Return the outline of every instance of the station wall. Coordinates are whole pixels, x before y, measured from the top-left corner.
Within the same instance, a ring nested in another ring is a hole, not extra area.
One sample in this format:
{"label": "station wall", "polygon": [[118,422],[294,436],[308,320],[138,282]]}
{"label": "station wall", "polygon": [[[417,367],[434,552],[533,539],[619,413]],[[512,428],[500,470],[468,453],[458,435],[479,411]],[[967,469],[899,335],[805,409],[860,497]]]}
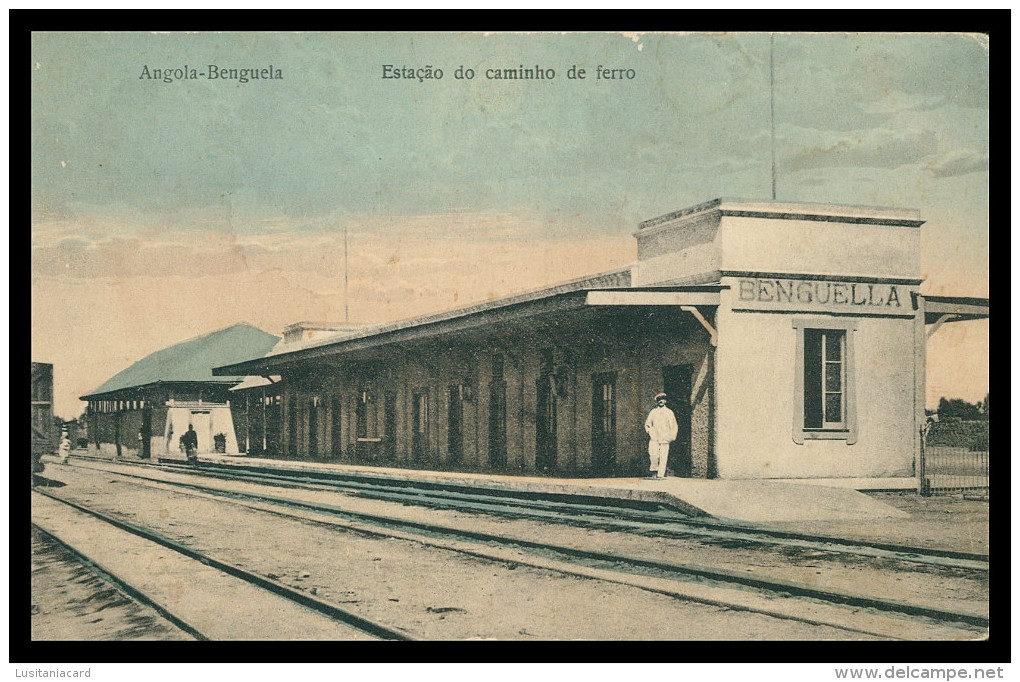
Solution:
{"label": "station wall", "polygon": [[[111,394],[108,399],[92,401],[86,417],[89,431],[89,452],[109,456],[138,457],[144,449],[138,437],[148,413],[150,456],[154,458],[170,453],[172,457],[178,455],[178,443],[182,430],[175,432],[169,444],[165,436],[167,418],[170,408],[167,403],[172,400],[179,404],[201,399],[210,404],[225,403],[234,396],[228,393],[226,385],[217,384],[204,387],[176,390],[160,387],[132,390],[119,395]],[[228,446],[236,452],[237,433],[236,416],[232,434],[225,434]],[[220,425],[226,421],[219,418],[216,430],[224,430]],[[236,412],[236,406],[231,406],[231,413]]]}
{"label": "station wall", "polygon": [[[578,309],[575,299],[552,299],[568,291],[551,289],[528,301],[549,300],[543,312],[508,323],[519,301],[509,300],[473,319],[480,309],[459,311],[464,324],[428,341],[434,320],[399,328],[401,343],[384,343],[393,329],[376,329],[368,342],[324,348],[316,359],[297,353],[272,365],[282,372],[281,449],[286,456],[326,458],[353,463],[514,473],[623,476],[647,473],[647,440],[642,427],[656,391],[679,393],[690,424],[689,476],[715,478],[886,478],[915,476],[924,393],[924,319],[919,307],[921,214],[915,210],[717,199],[642,222],[636,232],[638,258],[626,276],[615,272],[613,281],[587,281],[584,287],[671,291],[677,299],[650,307],[640,296],[616,297],[617,310],[600,309],[598,296]],[[505,411],[505,438],[491,438],[493,394]],[[678,285],[716,284],[706,304],[705,293]],[[700,315],[719,345],[714,348]]]}
{"label": "station wall", "polygon": [[[907,477],[915,475],[915,381],[914,318],[845,316],[817,313],[775,313],[724,310],[719,313],[717,457],[720,478],[756,478]],[[798,393],[797,378],[804,360],[798,357],[796,318],[819,324],[848,325],[853,354],[850,381],[855,419],[853,435],[823,434],[818,438],[797,438],[797,410],[805,409],[802,393]]]}
{"label": "station wall", "polygon": [[857,275],[872,277],[920,278],[919,243],[920,231],[915,228],[853,223],[846,218],[827,221],[760,218],[726,216],[722,218],[719,241],[722,271],[736,271],[796,273],[837,273],[841,276]]}
{"label": "station wall", "polygon": [[[635,309],[624,313],[586,311],[584,321],[548,321],[540,328],[521,328],[512,334],[488,332],[439,343],[404,344],[398,349],[388,348],[377,357],[337,364],[321,363],[307,370],[283,374],[282,445],[286,456],[394,466],[516,473],[554,472],[565,475],[642,475],[648,471],[647,438],[642,427],[656,392],[663,389],[663,367],[678,367],[690,372],[690,395],[682,397],[690,403],[690,475],[704,477],[714,469],[711,432],[712,375],[708,335],[701,326],[679,310],[654,313]],[[490,448],[494,387],[505,408],[505,454]],[[613,448],[592,427],[604,408],[612,411]],[[538,433],[547,430],[555,432],[555,455],[551,455]],[[555,426],[545,428],[550,401],[555,404]],[[357,431],[359,408],[365,424],[360,439]],[[460,448],[450,419],[460,424]],[[595,448],[593,436],[604,446]],[[545,411],[540,395],[547,396]]]}

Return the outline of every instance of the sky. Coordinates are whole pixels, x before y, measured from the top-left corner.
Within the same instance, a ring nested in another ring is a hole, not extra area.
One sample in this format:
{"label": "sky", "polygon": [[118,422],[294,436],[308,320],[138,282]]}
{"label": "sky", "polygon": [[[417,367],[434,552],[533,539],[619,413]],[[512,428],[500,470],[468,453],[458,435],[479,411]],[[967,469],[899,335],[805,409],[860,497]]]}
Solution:
{"label": "sky", "polygon": [[[717,197],[768,199],[771,193],[770,40],[766,33],[33,33],[31,90],[32,360],[55,364],[55,412],[68,419],[84,408],[77,398],[152,351],[244,320],[274,334],[301,320],[384,322],[455,307],[626,265],[637,257],[632,233],[640,221]],[[775,34],[773,57],[777,200],[919,209],[926,223],[921,229],[922,292],[935,295],[988,296],[988,41],[966,34]],[[988,322],[946,324],[929,340],[928,404],[943,396],[979,401],[988,391]],[[277,79],[152,78],[157,69],[208,73],[210,64],[220,69],[270,69]],[[490,69],[538,68],[555,78],[494,81]],[[442,69],[443,78],[383,78],[385,65],[426,73]],[[616,70],[617,79],[597,78],[599,67]],[[584,79],[567,78],[571,66],[586,70]],[[455,78],[459,67],[475,72],[474,79]]]}

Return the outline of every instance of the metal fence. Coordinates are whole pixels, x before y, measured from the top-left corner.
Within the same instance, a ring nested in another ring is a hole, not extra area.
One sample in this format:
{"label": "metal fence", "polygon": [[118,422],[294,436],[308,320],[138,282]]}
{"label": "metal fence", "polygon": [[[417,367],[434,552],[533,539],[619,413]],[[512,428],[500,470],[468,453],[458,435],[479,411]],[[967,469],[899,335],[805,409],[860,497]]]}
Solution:
{"label": "metal fence", "polygon": [[921,481],[921,495],[957,494],[962,493],[988,495],[989,483],[989,454],[988,450],[976,451],[961,447],[939,446],[926,445],[922,452]]}

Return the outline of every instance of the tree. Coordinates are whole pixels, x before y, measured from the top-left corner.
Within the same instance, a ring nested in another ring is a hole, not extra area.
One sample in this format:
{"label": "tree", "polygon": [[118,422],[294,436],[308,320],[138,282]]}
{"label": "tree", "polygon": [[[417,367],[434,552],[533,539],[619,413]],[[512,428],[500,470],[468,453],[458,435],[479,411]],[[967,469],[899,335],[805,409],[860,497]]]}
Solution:
{"label": "tree", "polygon": [[981,403],[972,404],[962,399],[949,399],[942,397],[939,402],[938,410],[939,418],[943,420],[978,421],[982,421],[987,419],[987,412],[983,412]]}

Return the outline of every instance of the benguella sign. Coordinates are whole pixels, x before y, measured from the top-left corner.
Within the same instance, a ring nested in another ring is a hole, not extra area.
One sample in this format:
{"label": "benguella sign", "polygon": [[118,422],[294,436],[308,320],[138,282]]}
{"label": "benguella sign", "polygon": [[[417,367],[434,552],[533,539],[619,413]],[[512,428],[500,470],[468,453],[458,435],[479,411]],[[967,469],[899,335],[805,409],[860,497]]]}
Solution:
{"label": "benguella sign", "polygon": [[903,312],[904,301],[909,300],[909,293],[902,285],[870,282],[855,282],[770,278],[739,278],[734,307],[750,307],[756,309],[782,309],[791,307],[799,309],[835,309],[865,313],[893,314]]}

